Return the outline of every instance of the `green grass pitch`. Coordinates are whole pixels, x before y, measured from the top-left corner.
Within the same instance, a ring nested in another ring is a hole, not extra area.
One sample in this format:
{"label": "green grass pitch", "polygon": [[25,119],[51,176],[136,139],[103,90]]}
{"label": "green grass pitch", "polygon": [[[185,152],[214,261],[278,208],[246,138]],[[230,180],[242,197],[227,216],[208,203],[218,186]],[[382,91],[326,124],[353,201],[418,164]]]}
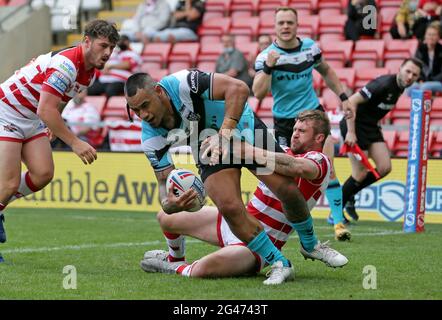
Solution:
{"label": "green grass pitch", "polygon": [[[166,248],[155,214],[138,212],[38,209],[8,209],[5,215],[8,242],[0,245],[0,250],[6,262],[0,264],[0,299],[187,299],[225,299],[290,299],[442,299],[442,281],[440,276],[442,224],[427,224],[425,234],[404,234],[400,223],[373,222],[361,221],[351,226],[353,240],[349,243],[339,243],[333,239],[333,229],[322,219],[315,219],[315,229],[321,241],[331,240],[332,246],[348,257],[350,263],[342,269],[331,269],[318,261],[304,260],[299,251],[298,237],[292,237],[284,251],[295,267],[295,281],[272,287],[263,286],[266,269],[256,277],[217,279],[190,279],[176,275],[148,274],[140,269],[139,262],[145,250]],[[187,258],[190,262],[217,248],[188,237],[187,246]],[[63,289],[63,280],[68,275],[63,273],[63,268],[68,265],[75,266],[77,274],[77,289]],[[374,266],[370,271],[363,272],[365,266]]]}

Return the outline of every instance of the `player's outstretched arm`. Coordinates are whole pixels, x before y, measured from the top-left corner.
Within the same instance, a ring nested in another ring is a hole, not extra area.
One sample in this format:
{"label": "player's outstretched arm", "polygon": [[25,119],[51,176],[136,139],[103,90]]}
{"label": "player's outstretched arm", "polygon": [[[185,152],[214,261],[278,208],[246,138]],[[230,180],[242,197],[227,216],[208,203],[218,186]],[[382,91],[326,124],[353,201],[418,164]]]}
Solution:
{"label": "player's outstretched arm", "polygon": [[250,160],[251,158],[257,163],[265,166],[268,168],[273,168],[276,173],[291,177],[299,177],[310,180],[316,179],[320,173],[318,168],[311,160],[303,158],[296,158],[290,155],[282,153],[277,153],[255,147],[246,142],[234,141],[234,155],[241,155],[241,158]]}
{"label": "player's outstretched arm", "polygon": [[48,92],[42,91],[40,96],[39,105],[37,110],[37,114],[52,132],[57,137],[70,146],[75,154],[82,160],[84,164],[90,164],[97,159],[96,150],[87,143],[79,139],[74,133],[69,130],[61,116],[58,107],[62,99]]}
{"label": "player's outstretched arm", "polygon": [[315,68],[321,75],[329,88],[339,97],[342,102],[342,108],[344,115],[346,119],[352,118],[355,115],[352,113],[353,107],[351,101],[348,99],[343,86],[336,73],[328,64],[325,60],[321,60],[323,61]]}
{"label": "player's outstretched arm", "polygon": [[193,202],[198,195],[194,189],[190,189],[185,192],[180,196],[176,197],[173,192],[173,185],[168,191],[166,188],[166,180],[170,172],[176,168],[172,166],[162,171],[155,172],[156,177],[158,182],[159,190],[160,203],[164,212],[170,214],[182,211],[186,211],[192,208]]}

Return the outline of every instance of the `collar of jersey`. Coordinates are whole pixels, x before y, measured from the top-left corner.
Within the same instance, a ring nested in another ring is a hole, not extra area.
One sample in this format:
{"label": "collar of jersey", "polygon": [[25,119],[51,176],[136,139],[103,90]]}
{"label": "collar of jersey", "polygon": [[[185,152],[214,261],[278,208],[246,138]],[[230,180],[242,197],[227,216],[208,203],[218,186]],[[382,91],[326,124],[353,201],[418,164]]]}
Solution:
{"label": "collar of jersey", "polygon": [[288,53],[291,53],[295,52],[300,51],[301,48],[303,44],[302,40],[298,37],[297,38],[299,42],[299,45],[297,47],[291,48],[288,49],[279,47],[276,41],[276,39],[273,43],[273,45],[279,49],[284,51]]}

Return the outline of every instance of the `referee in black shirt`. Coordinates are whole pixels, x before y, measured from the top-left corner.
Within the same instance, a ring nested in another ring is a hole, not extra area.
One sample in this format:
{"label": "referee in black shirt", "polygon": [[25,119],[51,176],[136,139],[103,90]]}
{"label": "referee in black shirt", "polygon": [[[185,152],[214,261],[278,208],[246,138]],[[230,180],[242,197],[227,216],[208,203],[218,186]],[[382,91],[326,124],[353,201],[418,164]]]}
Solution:
{"label": "referee in black shirt", "polygon": [[[340,130],[346,144],[352,146],[356,143],[368,156],[374,160],[377,171],[381,178],[391,172],[391,160],[389,151],[384,139],[379,122],[394,106],[405,89],[413,84],[418,78],[422,69],[422,62],[414,58],[409,58],[404,60],[397,74],[385,75],[379,77],[371,81],[358,92],[354,94],[350,97],[350,105],[356,109],[351,111],[357,116],[347,119],[342,119],[340,123]],[[354,208],[354,195],[377,180],[374,174],[366,169],[359,161],[349,156],[351,164],[352,170],[351,176],[347,179],[342,188],[343,194],[343,206],[345,206],[347,212],[354,220],[358,220],[358,216]]]}

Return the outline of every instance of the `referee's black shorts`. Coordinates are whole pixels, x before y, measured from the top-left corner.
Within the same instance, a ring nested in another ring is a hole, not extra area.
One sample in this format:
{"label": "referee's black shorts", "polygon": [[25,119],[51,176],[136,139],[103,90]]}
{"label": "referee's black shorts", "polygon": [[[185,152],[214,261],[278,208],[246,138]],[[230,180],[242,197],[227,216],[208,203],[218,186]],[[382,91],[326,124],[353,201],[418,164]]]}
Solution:
{"label": "referee's black shorts", "polygon": [[[357,141],[357,143],[362,150],[368,150],[370,145],[377,142],[385,142],[381,129],[380,125],[373,125],[362,123],[355,122],[355,126]],[[344,117],[340,122],[340,128],[341,134],[344,140],[348,131],[346,121]]]}
{"label": "referee's black shorts", "polygon": [[[274,123],[275,135],[277,142],[281,145],[286,146],[290,146],[291,138],[291,137],[293,133],[293,128],[297,120],[297,117],[293,118],[278,118],[274,117]],[[325,112],[325,111],[322,105],[320,105],[316,108],[312,110],[319,110]],[[302,110],[305,111],[307,110]]]}
{"label": "referee's black shorts", "polygon": [[[203,164],[198,158],[198,167],[200,176],[203,182],[212,174],[224,169],[233,168],[242,169],[240,168],[245,167],[251,170],[256,170],[257,168],[262,166],[256,163],[246,163],[242,160],[241,163],[234,162],[233,159],[232,152],[230,152],[230,163],[226,164],[221,163],[213,166],[207,164]],[[280,152],[284,153],[284,151],[281,147],[276,141],[273,135],[269,131],[266,125],[255,114],[254,119],[254,130],[262,130],[263,136],[263,144],[257,147],[276,152]],[[266,143],[268,140],[273,142],[273,146]]]}

